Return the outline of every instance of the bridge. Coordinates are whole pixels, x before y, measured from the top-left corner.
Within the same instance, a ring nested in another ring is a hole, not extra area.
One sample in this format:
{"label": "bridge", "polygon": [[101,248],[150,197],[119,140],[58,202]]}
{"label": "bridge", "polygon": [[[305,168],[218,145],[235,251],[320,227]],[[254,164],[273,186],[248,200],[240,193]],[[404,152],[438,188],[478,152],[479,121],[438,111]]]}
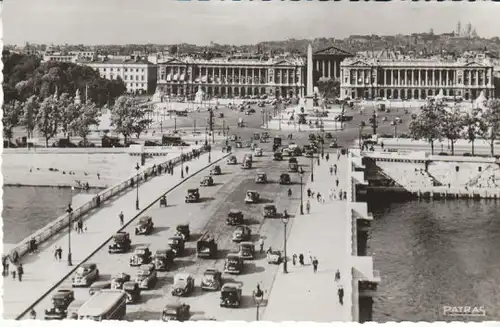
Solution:
{"label": "bridge", "polygon": [[[233,227],[225,225],[225,219],[230,209],[239,209],[243,211],[245,223],[252,231],[252,242],[263,237],[266,248],[284,250],[286,238],[287,273],[283,273],[283,265],[268,264],[265,255],[257,254],[255,260],[245,263],[243,274],[235,277],[224,276],[225,282],[236,281],[243,283],[242,307],[236,311],[219,308],[219,294],[196,291],[194,295],[181,300],[190,305],[193,312],[223,320],[253,321],[257,318],[271,321],[302,320],[322,322],[335,321],[365,321],[371,318],[371,298],[380,280],[378,272],[373,269],[372,258],[366,256],[366,232],[372,217],[367,211],[366,204],[356,202],[356,186],[364,183],[361,160],[351,154],[330,160],[298,158],[304,172],[302,185],[299,173],[290,173],[293,185],[285,186],[278,184],[280,174],[288,170],[288,162],[272,161],[272,152],[264,152],[264,157],[254,159],[254,169],[246,170],[226,164],[224,159],[228,154],[212,150],[210,165],[206,154],[188,163],[191,173],[182,180],[177,167],[174,175],[157,176],[141,183],[139,189],[141,211],[135,209],[136,192],[132,190],[122,192],[87,214],[85,221],[88,230],[81,233],[71,232],[72,267],[66,260],[68,237],[67,228],[60,229],[57,234],[42,244],[36,253],[22,257],[25,274],[22,282],[6,278],[4,285],[4,319],[26,319],[32,307],[42,317],[43,310],[50,307],[52,294],[56,289],[70,285],[72,276],[79,264],[86,262],[96,263],[100,273],[100,280],[108,280],[117,273],[124,272],[134,276],[135,270],[128,265],[128,255],[108,255],[107,248],[113,234],[120,230],[131,233],[133,246],[148,245],[153,252],[166,247],[166,239],[175,234],[175,225],[189,223],[192,236],[183,257],[177,259],[173,272],[158,274],[158,281],[153,289],[143,292],[141,303],[127,308],[126,320],[157,320],[170,295],[172,277],[178,272],[187,272],[195,277],[197,286],[205,269],[212,268],[222,270],[226,254],[237,249],[232,240]],[[286,225],[281,219],[262,218],[262,205],[244,205],[243,198],[248,189],[257,190],[261,195],[261,203],[274,203],[280,213],[286,210],[291,214]],[[185,189],[198,188],[209,167],[215,164],[222,166],[222,175],[214,176],[215,186],[200,188],[200,203],[184,204]],[[208,231],[218,243],[219,255],[215,260],[197,259],[193,242]],[[141,215],[152,216],[155,226],[152,236],[134,235],[134,220]],[[266,172],[270,182],[266,184],[254,184],[256,172]],[[264,300],[258,303],[251,295],[258,283],[264,292]],[[330,189],[346,191],[347,199],[330,198]],[[87,289],[75,289],[75,299],[83,300],[89,297]],[[302,253],[305,257],[305,265],[293,264],[292,255]],[[307,188],[322,195],[323,201],[307,197]],[[63,260],[54,258],[55,246],[63,247]],[[160,207],[158,202],[163,194],[167,195],[168,207]],[[339,304],[337,292],[340,286],[344,291],[344,304]],[[320,262],[316,273],[311,266],[311,256]],[[338,168],[337,177],[330,174],[329,167],[335,163]],[[238,150],[232,153],[241,161],[245,150]],[[120,211],[124,212],[125,224],[121,226],[118,217]],[[301,193],[304,206],[304,215],[300,214]],[[335,273],[339,269],[341,277],[339,281],[335,281]],[[287,196],[287,189],[292,190],[292,197]],[[309,199],[310,213],[305,207]],[[339,186],[334,185],[338,176]],[[310,183],[312,173],[315,179]]]}

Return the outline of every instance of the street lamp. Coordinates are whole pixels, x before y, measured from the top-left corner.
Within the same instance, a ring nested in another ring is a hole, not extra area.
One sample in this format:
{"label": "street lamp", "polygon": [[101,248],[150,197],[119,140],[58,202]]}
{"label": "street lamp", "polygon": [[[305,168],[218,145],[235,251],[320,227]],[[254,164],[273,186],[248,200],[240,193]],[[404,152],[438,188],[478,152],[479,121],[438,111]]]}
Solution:
{"label": "street lamp", "polygon": [[163,123],[164,122],[160,121],[160,125],[161,133],[163,133],[163,129],[162,128]]}
{"label": "street lamp", "polygon": [[136,175],[136,210],[138,210],[140,209],[139,204],[139,171],[140,167],[139,163],[136,163],[136,167],[135,168],[137,172]]}
{"label": "street lamp", "polygon": [[208,148],[208,163],[211,163],[211,145],[209,145]]}
{"label": "street lamp", "polygon": [[184,162],[183,149],[182,145],[180,146],[181,148],[181,178],[184,178],[184,174],[183,163]]}
{"label": "street lamp", "polygon": [[207,136],[208,131],[206,126],[205,128],[205,145],[206,147],[208,143]]}
{"label": "street lamp", "polygon": [[177,128],[176,122],[176,118],[174,115],[174,133],[178,132],[177,131],[176,126]]}
{"label": "street lamp", "polygon": [[314,157],[312,154],[311,159],[311,182],[314,182],[314,171],[313,167],[314,165],[313,161]]}
{"label": "street lamp", "polygon": [[256,306],[256,321],[259,321],[259,312],[260,306],[263,300],[263,293],[258,286],[257,291],[252,291],[252,296],[255,302]]}
{"label": "street lamp", "polygon": [[299,170],[300,182],[300,191],[301,195],[300,202],[300,214],[303,215],[304,215],[303,208],[303,178],[304,172],[302,168],[302,166],[300,172]]}
{"label": "street lamp", "polygon": [[282,222],[284,226],[284,260],[283,269],[283,273],[288,273],[287,268],[287,225],[289,221],[289,218],[287,217],[283,217],[282,220]]}
{"label": "street lamp", "polygon": [[72,225],[72,214],[73,210],[71,206],[71,203],[69,203],[66,212],[68,213],[69,221],[69,225],[68,232],[69,230],[68,237],[68,256],[67,260],[68,262],[68,266],[72,266],[72,261],[71,242],[71,231],[73,226]]}

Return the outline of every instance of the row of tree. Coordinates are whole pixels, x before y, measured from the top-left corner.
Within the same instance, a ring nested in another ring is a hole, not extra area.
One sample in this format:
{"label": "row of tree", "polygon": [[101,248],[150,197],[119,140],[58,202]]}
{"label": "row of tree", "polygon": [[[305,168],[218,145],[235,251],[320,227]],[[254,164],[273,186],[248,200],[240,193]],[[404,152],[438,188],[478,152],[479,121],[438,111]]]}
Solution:
{"label": "row of tree", "polygon": [[34,95],[41,99],[45,99],[56,92],[74,95],[78,89],[83,97],[87,97],[87,99],[98,106],[109,105],[113,104],[115,99],[126,92],[126,88],[124,82],[119,78],[112,80],[108,80],[100,77],[99,73],[90,67],[73,63],[59,62],[50,61],[42,63],[37,56],[12,53],[8,51],[3,51],[2,54],[4,80],[3,84],[4,94],[4,102],[9,103],[12,101],[17,101],[24,102]]}
{"label": "row of tree", "polygon": [[447,108],[443,105],[439,103],[431,103],[422,107],[420,112],[411,122],[409,127],[412,138],[417,139],[424,139],[430,143],[432,154],[434,154],[434,141],[440,141],[444,138],[448,139],[451,145],[452,156],[454,153],[454,145],[460,139],[466,139],[471,143],[472,149],[472,155],[474,155],[474,142],[480,138],[486,140],[490,147],[491,156],[494,156],[494,144],[500,137],[500,100],[496,99],[492,99],[487,101],[485,109],[476,109],[469,113],[464,114],[457,108]]}

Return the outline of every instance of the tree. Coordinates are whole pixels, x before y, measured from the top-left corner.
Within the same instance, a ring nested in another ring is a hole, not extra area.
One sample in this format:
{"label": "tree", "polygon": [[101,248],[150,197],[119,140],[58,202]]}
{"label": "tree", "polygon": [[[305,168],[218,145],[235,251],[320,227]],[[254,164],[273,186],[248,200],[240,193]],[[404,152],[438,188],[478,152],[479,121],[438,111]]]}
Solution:
{"label": "tree", "polygon": [[486,109],[482,112],[481,120],[483,121],[484,127],[480,132],[482,137],[489,142],[491,155],[494,156],[494,146],[495,142],[498,138],[500,133],[500,100],[496,99],[492,99],[487,101],[486,105]]}
{"label": "tree", "polygon": [[409,128],[410,134],[414,139],[425,139],[431,146],[431,154],[434,155],[434,142],[437,140],[441,140],[442,133],[441,128],[441,122],[442,112],[436,104],[428,104],[423,107],[420,112],[415,119],[411,121]]}
{"label": "tree", "polygon": [[475,154],[475,141],[478,135],[484,133],[486,126],[482,120],[478,116],[476,111],[471,113],[467,113],[464,117],[462,123],[463,130],[464,136],[471,144],[471,150],[473,157]]}
{"label": "tree", "polygon": [[128,137],[135,133],[138,139],[140,134],[146,129],[150,122],[150,120],[145,118],[145,111],[140,108],[132,97],[128,96],[121,96],[116,101],[111,113],[111,125],[115,127],[115,132],[123,135],[125,139],[125,143],[127,143]]}
{"label": "tree", "polygon": [[63,93],[59,98],[58,102],[61,109],[59,113],[59,121],[61,129],[64,135],[69,141],[71,129],[71,124],[78,118],[81,113],[80,109],[80,105],[75,104],[73,98],[68,95],[67,93]]}
{"label": "tree", "polygon": [[49,139],[57,134],[58,126],[58,122],[60,118],[61,109],[59,100],[51,96],[46,98],[41,104],[36,117],[36,124],[39,130],[45,138],[46,147],[48,147],[48,143]]}
{"label": "tree", "polygon": [[454,146],[457,140],[460,138],[463,127],[463,117],[460,112],[458,108],[452,108],[449,112],[443,108],[439,108],[438,110],[442,110],[441,130],[444,137],[448,138],[451,144],[452,155],[454,155]]}
{"label": "tree", "polygon": [[336,79],[335,80],[331,78],[324,77],[320,77],[318,81],[318,87],[319,91],[322,95],[323,98],[336,97],[339,95],[340,86],[340,82]]}
{"label": "tree", "polygon": [[73,133],[83,138],[85,144],[86,143],[88,134],[90,133],[90,126],[95,125],[99,125],[100,121],[98,117],[99,115],[99,111],[95,104],[91,103],[87,103],[85,104],[81,104],[75,105],[75,110],[78,114],[76,118],[69,124],[69,130]]}
{"label": "tree", "polygon": [[39,110],[40,104],[37,96],[33,95],[27,99],[23,106],[23,110],[21,119],[21,123],[24,127],[27,132],[29,138],[33,137],[33,132],[36,126],[36,119]]}
{"label": "tree", "polygon": [[19,125],[21,115],[22,105],[19,101],[15,100],[10,103],[5,104],[3,108],[3,115],[2,119],[3,127],[3,134],[5,138],[9,141],[9,147],[13,136],[13,128]]}

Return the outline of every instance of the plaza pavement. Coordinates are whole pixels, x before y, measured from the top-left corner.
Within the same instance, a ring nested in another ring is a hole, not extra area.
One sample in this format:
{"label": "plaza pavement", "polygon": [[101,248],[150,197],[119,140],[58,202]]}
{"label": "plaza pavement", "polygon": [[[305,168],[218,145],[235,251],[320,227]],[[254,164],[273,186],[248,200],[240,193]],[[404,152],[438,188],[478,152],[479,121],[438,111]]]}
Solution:
{"label": "plaza pavement", "polygon": [[[346,190],[348,183],[348,160],[346,156],[341,156],[339,161],[334,153],[328,162],[322,159],[319,168],[314,158],[314,182],[310,182],[310,175],[304,189],[304,217],[298,210],[291,222],[291,228],[287,243],[288,269],[288,274],[284,274],[281,270],[277,274],[266,306],[263,310],[262,320],[277,322],[284,321],[307,321],[322,322],[341,321],[345,322],[352,321],[352,271],[350,263],[351,252],[350,241],[351,216],[347,216],[347,202],[338,200],[338,189]],[[305,266],[292,265],[291,255],[304,253],[305,261]],[[320,204],[315,198],[307,199],[307,192],[308,187],[314,192],[320,192],[325,202]],[[329,167],[336,163],[338,167],[339,188],[335,188],[335,176],[330,176]],[[344,287],[344,305],[340,305],[337,292],[339,284]],[[319,261],[317,274],[313,272],[310,256],[316,257]],[[330,200],[329,194],[330,189],[336,190],[337,199]],[[338,268],[341,275],[340,283],[335,282],[334,277]],[[308,215],[305,207],[308,199],[311,205],[311,211]]]}
{"label": "plaza pavement", "polygon": [[[10,276],[4,279],[2,315],[4,319],[14,319],[36,301],[53,286],[60,281],[67,275],[83,260],[93,253],[98,247],[109,239],[115,232],[121,228],[118,215],[122,210],[125,217],[125,223],[130,221],[140,212],[135,209],[136,189],[129,189],[112,199],[103,203],[101,207],[83,218],[87,231],[82,234],[71,232],[71,242],[73,267],[67,266],[68,240],[68,232],[62,232],[41,245],[37,253],[24,256],[22,260],[24,271],[23,281],[12,280]],[[139,187],[139,197],[141,205],[141,210],[145,209],[146,205],[152,203],[164,193],[182,181],[180,177],[180,166],[175,166],[173,175],[164,174],[150,179],[145,183],[141,183]],[[204,154],[200,157],[184,164],[189,166],[190,176],[208,166],[208,154]],[[63,250],[62,260],[59,262],[54,259],[54,250],[56,246],[61,246]],[[217,150],[212,152],[212,163],[225,156],[225,154]]]}

